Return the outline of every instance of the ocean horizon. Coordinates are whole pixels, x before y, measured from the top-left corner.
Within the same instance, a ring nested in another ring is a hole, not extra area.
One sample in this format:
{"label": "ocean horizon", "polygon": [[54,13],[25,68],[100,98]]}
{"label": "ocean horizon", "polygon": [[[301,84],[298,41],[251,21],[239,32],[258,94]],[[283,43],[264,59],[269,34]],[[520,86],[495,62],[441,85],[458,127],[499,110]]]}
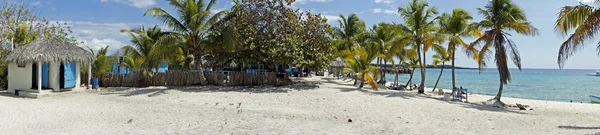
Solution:
{"label": "ocean horizon", "polygon": [[[504,86],[503,97],[509,97],[529,99],[569,102],[569,101],[590,103],[589,95],[600,95],[600,89],[597,84],[600,84],[600,77],[594,76],[587,76],[586,73],[594,73],[596,69],[545,69],[525,68],[521,70],[514,68],[510,69],[511,75],[511,80],[508,84]],[[499,76],[496,68],[487,68],[481,71],[474,69],[455,69],[456,79],[456,86],[469,89],[469,93],[493,96],[497,94],[499,83]],[[426,71],[426,77],[425,86],[433,88],[437,79],[441,69],[437,68],[428,68]],[[447,89],[451,89],[451,69],[445,68],[442,75],[437,88]],[[416,69],[413,78],[413,83],[418,85],[421,81],[420,69]],[[404,84],[408,81],[410,75],[402,73],[399,77],[400,82]],[[387,74],[385,79],[389,82],[393,82],[396,74]]]}

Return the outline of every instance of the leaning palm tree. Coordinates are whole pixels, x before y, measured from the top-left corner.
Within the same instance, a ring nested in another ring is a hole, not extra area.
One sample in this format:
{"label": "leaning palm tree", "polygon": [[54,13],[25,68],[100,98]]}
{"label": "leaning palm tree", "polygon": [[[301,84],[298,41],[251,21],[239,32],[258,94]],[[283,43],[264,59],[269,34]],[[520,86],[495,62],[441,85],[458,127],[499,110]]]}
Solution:
{"label": "leaning palm tree", "polygon": [[410,37],[409,39],[413,41],[412,46],[416,49],[418,56],[419,65],[421,74],[421,83],[418,92],[420,93],[424,93],[425,80],[426,68],[426,52],[430,47],[427,46],[433,45],[434,41],[439,40],[438,38],[436,30],[434,23],[436,19],[436,15],[438,12],[436,7],[430,5],[424,0],[414,0],[406,5],[405,5],[398,8],[398,11],[404,20],[404,24],[400,25],[403,33],[408,33]]}
{"label": "leaning palm tree", "polygon": [[443,33],[448,41],[448,52],[450,56],[452,69],[452,88],[456,88],[455,77],[455,58],[457,47],[461,47],[467,51],[471,52],[473,55],[476,61],[478,57],[477,54],[478,50],[474,48],[470,48],[468,43],[464,42],[463,37],[478,37],[482,35],[481,31],[474,24],[469,22],[473,19],[469,12],[459,8],[453,10],[452,14],[446,14],[448,13],[443,14],[439,20],[440,33]]}
{"label": "leaning palm tree", "polygon": [[450,57],[447,53],[447,51],[440,51],[436,53],[438,54],[433,55],[434,60],[433,61],[433,66],[436,67],[441,63],[441,69],[439,75],[433,88],[432,91],[436,91],[435,90],[437,87],[444,70],[445,64],[445,62],[450,61],[451,55]]}
{"label": "leaning palm tree", "polygon": [[[417,58],[415,57],[411,58],[410,58],[408,62],[404,64],[406,67],[411,69],[411,73],[408,81],[406,84],[406,86],[411,86],[409,85],[413,82],[412,81],[414,74],[415,69],[420,66],[420,64]],[[418,54],[417,54],[415,55],[420,55]]]}
{"label": "leaning palm tree", "polygon": [[342,54],[348,68],[344,68],[344,71],[347,72],[354,73],[354,74],[359,81],[359,88],[362,88],[365,82],[369,84],[375,90],[377,90],[377,85],[375,80],[374,80],[379,74],[378,70],[376,66],[371,65],[371,62],[377,58],[377,55],[372,53],[368,53],[367,50],[366,50],[361,47],[356,47],[358,48],[353,49],[353,51],[347,50],[343,51]]}
{"label": "leaning palm tree", "polygon": [[352,49],[355,45],[354,38],[358,35],[362,33],[366,32],[366,26],[364,21],[359,18],[356,14],[351,14],[347,17],[340,15],[340,19],[338,20],[339,24],[339,27],[335,27],[334,29],[334,33],[333,37],[337,39],[335,43],[339,44],[338,45],[338,51],[348,50],[352,50]]}
{"label": "leaning palm tree", "polygon": [[[527,20],[525,12],[517,5],[516,5],[510,0],[492,0],[483,8],[478,8],[479,12],[485,19],[475,25],[488,31],[485,31],[483,36],[475,40],[469,47],[470,48],[476,47],[480,45],[483,45],[480,50],[478,57],[479,69],[482,70],[487,66],[486,60],[492,56],[490,51],[494,51],[494,57],[499,74],[500,80],[499,79],[500,85],[497,95],[489,101],[493,101],[495,105],[505,105],[500,101],[503,90],[503,85],[504,85],[511,81],[511,77],[507,62],[507,52],[510,56],[515,65],[521,70],[521,60],[519,51],[517,49],[517,45],[510,38],[511,34],[507,32],[513,32],[524,35],[530,36],[534,36],[538,34],[538,30],[530,24]],[[470,52],[466,52],[470,55],[474,54]]]}
{"label": "leaning palm tree", "polygon": [[[185,42],[183,48],[185,54],[192,54],[196,68],[199,71],[202,85],[206,84],[206,80],[204,80],[204,76],[202,68],[202,57],[205,52],[207,44],[206,38],[209,32],[209,29],[223,17],[228,11],[220,11],[216,13],[212,13],[212,8],[215,4],[217,0],[211,0],[207,2],[204,0],[168,0],[169,4],[173,6],[177,14],[171,14],[161,8],[155,7],[147,10],[144,15],[149,14],[161,21],[170,28],[173,32],[163,37],[163,40],[168,40],[165,42],[174,41],[181,41]],[[183,65],[189,65],[188,63]]]}
{"label": "leaning palm tree", "polygon": [[[567,40],[563,42],[559,50],[558,60],[559,68],[563,68],[566,60],[585,45],[587,44],[587,41],[594,39],[600,30],[600,24],[598,20],[600,19],[600,8],[589,5],[582,3],[578,5],[574,6],[568,6],[562,7],[558,15],[555,26],[555,30],[564,36],[568,36]],[[600,54],[600,42],[597,47],[597,50]],[[594,0],[594,4],[599,4],[600,1]]]}

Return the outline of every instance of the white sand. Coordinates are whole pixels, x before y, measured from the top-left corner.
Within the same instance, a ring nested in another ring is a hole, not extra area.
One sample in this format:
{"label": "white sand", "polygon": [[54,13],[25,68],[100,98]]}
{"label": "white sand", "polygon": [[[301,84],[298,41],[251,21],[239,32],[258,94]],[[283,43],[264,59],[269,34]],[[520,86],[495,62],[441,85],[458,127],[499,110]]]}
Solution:
{"label": "white sand", "polygon": [[[14,135],[19,134],[476,134],[592,134],[600,132],[600,105],[529,100],[508,98],[502,99],[508,104],[519,103],[529,105],[535,110],[520,111],[514,108],[502,109],[481,105],[476,102],[486,100],[492,97],[477,95],[470,97],[471,103],[463,103],[442,101],[440,96],[427,96],[417,95],[413,92],[400,92],[390,91],[374,92],[369,89],[361,90],[342,81],[313,78],[306,82],[283,88],[268,87],[254,88],[230,88],[208,87],[184,89],[168,89],[163,87],[80,93],[34,99],[18,98],[7,96],[0,96],[0,134]],[[354,120],[349,124],[348,119]]]}

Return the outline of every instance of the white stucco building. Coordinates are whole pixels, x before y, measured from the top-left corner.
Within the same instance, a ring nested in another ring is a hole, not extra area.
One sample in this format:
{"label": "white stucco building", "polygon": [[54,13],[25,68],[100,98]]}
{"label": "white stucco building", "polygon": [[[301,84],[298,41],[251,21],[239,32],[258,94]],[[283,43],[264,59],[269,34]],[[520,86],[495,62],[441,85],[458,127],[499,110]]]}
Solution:
{"label": "white stucco building", "polygon": [[88,65],[88,74],[87,79],[90,80],[91,76],[91,66],[89,66],[96,58],[88,51],[69,42],[55,38],[37,39],[27,44],[16,46],[13,50],[9,52],[5,58],[8,70],[8,91],[17,95],[32,96],[37,96],[44,93],[65,91],[69,90],[86,89],[81,87],[81,65]]}

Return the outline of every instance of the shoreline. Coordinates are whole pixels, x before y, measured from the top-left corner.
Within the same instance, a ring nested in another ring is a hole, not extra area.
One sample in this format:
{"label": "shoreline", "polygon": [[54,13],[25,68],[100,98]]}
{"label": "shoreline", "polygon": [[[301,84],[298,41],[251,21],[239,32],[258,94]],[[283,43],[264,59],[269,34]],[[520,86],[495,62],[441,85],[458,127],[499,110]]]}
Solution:
{"label": "shoreline", "polygon": [[[578,103],[587,104],[600,105],[600,104],[597,104],[591,103],[591,100],[587,102],[580,101],[576,102],[577,101],[572,102],[564,101],[551,100],[537,99],[524,98],[520,97],[502,96],[501,99],[510,99],[527,100],[545,101],[555,102],[564,103]],[[491,99],[495,97],[495,95],[489,95],[485,94],[473,93],[469,92],[469,96],[473,95],[485,97],[488,97],[488,99]],[[431,93],[431,90],[434,88],[425,87],[425,93]],[[445,92],[451,93],[452,90],[450,89],[441,89]],[[439,89],[441,88],[437,88],[435,89]]]}

